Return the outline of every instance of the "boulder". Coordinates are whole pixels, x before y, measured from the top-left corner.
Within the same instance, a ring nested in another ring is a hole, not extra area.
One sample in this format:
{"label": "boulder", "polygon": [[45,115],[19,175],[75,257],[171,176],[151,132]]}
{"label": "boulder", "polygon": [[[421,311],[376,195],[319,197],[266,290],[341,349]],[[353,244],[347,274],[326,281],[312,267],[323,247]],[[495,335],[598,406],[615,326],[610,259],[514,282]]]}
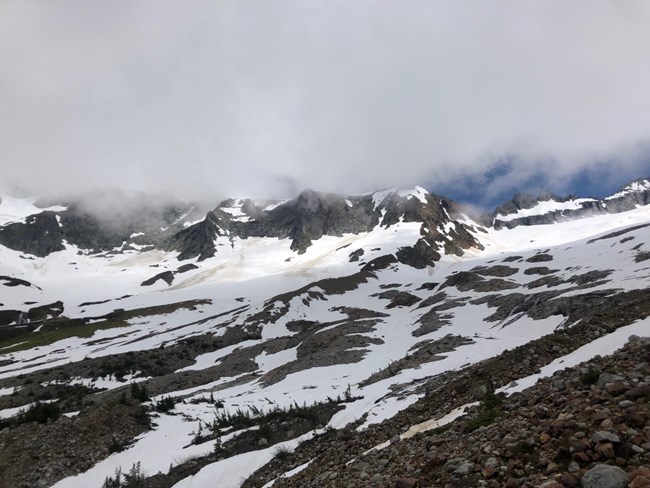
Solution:
{"label": "boulder", "polygon": [[619,467],[602,464],[598,464],[586,472],[586,473],[582,479],[582,486],[585,488],[628,488],[628,475]]}
{"label": "boulder", "polygon": [[600,374],[596,384],[597,388],[602,389],[604,388],[606,384],[624,380],[624,378],[618,375],[608,373],[604,373]]}
{"label": "boulder", "polygon": [[591,437],[591,442],[596,443],[605,442],[620,443],[620,439],[617,435],[607,431],[598,431],[593,433]]}

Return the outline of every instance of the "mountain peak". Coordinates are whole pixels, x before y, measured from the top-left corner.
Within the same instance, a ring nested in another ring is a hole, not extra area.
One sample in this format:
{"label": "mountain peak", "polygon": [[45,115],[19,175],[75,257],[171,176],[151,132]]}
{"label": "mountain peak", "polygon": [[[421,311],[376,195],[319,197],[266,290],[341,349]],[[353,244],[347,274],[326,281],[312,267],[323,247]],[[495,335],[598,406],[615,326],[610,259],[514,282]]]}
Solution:
{"label": "mountain peak", "polygon": [[632,194],[641,194],[650,191],[650,178],[639,178],[632,181],[621,187],[617,192],[610,196],[605,199],[610,200]]}
{"label": "mountain peak", "polygon": [[541,202],[545,202],[552,201],[561,202],[565,200],[550,191],[542,190],[537,196],[529,193],[519,192],[515,193],[511,199],[496,208],[495,213],[499,215],[507,215],[516,213],[520,210],[532,209]]}

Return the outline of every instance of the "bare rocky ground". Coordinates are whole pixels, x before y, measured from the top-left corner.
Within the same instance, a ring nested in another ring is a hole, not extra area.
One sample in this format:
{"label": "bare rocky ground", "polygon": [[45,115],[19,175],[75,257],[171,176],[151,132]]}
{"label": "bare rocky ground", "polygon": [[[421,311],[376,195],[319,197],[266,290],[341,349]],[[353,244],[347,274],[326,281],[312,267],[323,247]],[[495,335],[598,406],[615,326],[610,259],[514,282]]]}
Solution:
{"label": "bare rocky ground", "polygon": [[122,402],[115,400],[83,409],[77,416],[70,418],[62,416],[53,421],[49,420],[44,423],[35,421],[24,423],[13,428],[6,428],[0,434],[0,488],[36,488],[50,486],[55,481],[69,475],[89,468],[112,453],[120,449],[135,437],[149,428],[150,419],[144,406],[138,401],[129,397]]}
{"label": "bare rocky ground", "polygon": [[[484,399],[486,385],[505,386],[520,378],[539,372],[541,367],[591,341],[648,315],[650,311],[647,290],[637,290],[594,302],[590,297],[591,307],[577,307],[566,321],[573,322],[582,317],[580,323],[459,371],[452,371],[415,385],[404,385],[404,390],[413,388],[424,393],[424,397],[394,417],[360,432],[352,425],[340,431],[332,431],[302,445],[291,456],[279,456],[251,477],[243,486],[247,488],[256,488],[309,461],[309,466],[294,477],[277,480],[275,487],[407,487],[536,486],[564,475],[561,486],[579,486],[579,480],[589,468],[601,463],[619,465],[628,473],[641,466],[650,464],[650,413],[648,408],[650,384],[650,343],[641,340],[608,358],[595,358],[590,363],[555,375],[523,393],[504,400],[489,423],[475,418],[485,414],[478,411],[456,422],[445,432],[423,434],[397,443],[398,436],[416,424],[440,417],[460,406]],[[616,456],[609,458],[595,450],[597,443],[583,450],[590,458],[577,461],[579,469],[565,458],[565,447],[573,456],[573,439],[590,441],[592,433],[609,429],[596,423],[605,420],[607,413],[620,442],[611,444]],[[594,372],[604,372],[624,377],[619,393],[596,387],[582,379],[586,375],[597,381]],[[384,450],[364,455],[368,450],[390,439],[392,444]],[[450,468],[457,463],[459,457],[468,473],[460,475]],[[568,413],[571,427],[558,429],[554,421],[563,420]],[[488,424],[468,433],[467,423],[471,421]],[[543,404],[546,417],[537,417],[536,404]],[[645,393],[634,398],[624,397],[628,390]],[[635,418],[629,426],[624,419],[628,414]]]}
{"label": "bare rocky ground", "polygon": [[[625,379],[621,395],[608,401],[612,391],[587,387],[579,370],[564,380],[564,388],[554,386],[525,403],[509,399],[499,405],[490,422],[469,433],[465,421],[456,422],[449,430],[395,443],[380,452],[362,456],[367,450],[399,435],[413,425],[440,416],[464,404],[484,399],[486,384],[498,387],[539,371],[541,367],[591,341],[650,314],[650,289],[610,294],[599,292],[572,296],[570,303],[563,297],[545,295],[527,304],[530,314],[541,317],[564,312],[570,326],[479,364],[393,389],[392,396],[420,391],[424,398],[391,419],[357,433],[355,425],[339,431],[328,431],[291,453],[279,452],[275,460],[246,481],[245,487],[258,488],[287,471],[312,460],[310,466],[296,477],[278,482],[278,486],[392,486],[400,479],[411,479],[411,486],[452,486],[533,486],[565,473],[563,483],[569,483],[569,474],[579,480],[589,467],[603,462],[618,463],[628,474],[634,467],[648,464],[648,395],[630,399],[624,396],[628,390],[648,384],[648,356],[634,349],[630,360],[620,361],[623,367],[614,369],[609,363],[591,365],[599,371],[621,375]],[[124,374],[144,366],[153,377],[144,383],[151,394],[160,394],[200,384],[238,372],[253,371],[250,351],[243,350],[222,366],[197,372],[169,373],[188,363],[197,355],[249,337],[239,334],[216,341],[208,336],[200,336],[163,349],[90,360],[3,381],[0,386],[22,386],[15,396],[7,396],[5,408],[39,399],[58,398],[61,412],[81,411],[77,416],[46,419],[42,424],[35,421],[0,427],[0,487],[49,486],[60,479],[82,471],[126,445],[148,427],[146,411],[137,399],[122,395],[129,387],[100,393],[57,385],[43,386],[44,381],[109,372]],[[589,459],[578,463],[579,471],[569,462],[543,450],[546,445],[561,449],[549,439],[542,443],[542,433],[554,437],[554,431],[545,425],[563,413],[564,403],[571,404],[578,425],[567,438],[591,439],[593,417],[581,417],[587,406],[606,404],[614,429],[618,425],[614,420],[630,410],[626,400],[633,401],[645,423],[642,427],[626,426],[638,430],[641,442],[635,444],[624,429],[615,431],[619,442],[610,441],[615,457],[609,458],[595,450],[599,442],[585,450]],[[174,469],[170,475],[153,475],[141,485],[150,488],[166,488],[224,456],[273,445],[325,424],[329,416],[320,416],[312,423],[289,422],[272,426],[276,432],[290,431],[294,434],[240,439],[241,445],[232,445],[226,451],[187,461]],[[449,337],[441,342],[427,344],[412,354],[408,363],[394,365],[396,370],[432,360],[455,345],[457,338]],[[356,308],[348,326],[356,328],[373,320]],[[511,313],[512,304],[497,300],[494,320]],[[546,418],[526,414],[537,403],[548,400]],[[506,446],[539,439],[511,453]],[[471,449],[487,443],[496,446],[483,453]],[[490,454],[501,463],[490,467],[484,454]],[[646,368],[631,373],[624,368],[636,361],[636,367]],[[301,329],[324,324],[294,324]],[[543,466],[538,465],[541,454],[550,462]],[[462,466],[467,473],[459,477],[455,471]],[[496,474],[483,475],[487,468],[495,469]],[[571,397],[573,391],[583,391],[583,396]],[[395,374],[390,370],[377,373],[381,376]],[[528,434],[523,440],[518,437],[520,431]]]}
{"label": "bare rocky ground", "polygon": [[[351,487],[368,486],[401,488],[426,487],[541,487],[554,488],[585,486],[594,488],[650,486],[650,409],[650,343],[648,339],[632,338],[626,346],[611,356],[595,358],[574,368],[567,369],[539,382],[535,386],[506,398],[493,397],[494,403],[487,413],[485,394],[481,407],[475,407],[464,417],[444,428],[427,432],[399,441],[393,435],[393,442],[385,449],[363,454],[370,444],[381,439],[376,433],[381,427],[357,435],[352,431],[333,437],[327,446],[322,445],[305,455],[298,450],[294,455],[298,461],[276,460],[276,464],[285,466],[307,462],[310,455],[316,455],[309,466],[294,477],[276,481],[275,487]],[[262,486],[264,478],[283,470],[269,467],[247,482],[246,487]],[[603,471],[613,480],[625,480],[623,484],[590,483],[596,471]],[[427,407],[420,406],[411,412],[412,421],[417,421],[416,412]]]}

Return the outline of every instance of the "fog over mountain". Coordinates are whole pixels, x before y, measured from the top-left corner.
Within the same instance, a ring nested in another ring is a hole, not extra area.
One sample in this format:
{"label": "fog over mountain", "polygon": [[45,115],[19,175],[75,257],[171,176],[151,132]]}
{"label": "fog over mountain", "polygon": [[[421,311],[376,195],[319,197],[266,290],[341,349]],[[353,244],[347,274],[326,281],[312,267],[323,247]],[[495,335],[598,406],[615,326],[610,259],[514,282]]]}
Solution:
{"label": "fog over mountain", "polygon": [[[355,193],[398,184],[461,185],[468,175],[489,194],[542,177],[554,191],[562,192],[575,175],[595,170],[604,180],[624,173],[617,185],[643,173],[648,160],[647,136],[650,132],[650,32],[650,6],[645,2],[477,2],[457,1],[420,2],[264,1],[200,3],[189,9],[170,1],[116,2],[40,2],[3,1],[0,9],[0,163],[4,186],[18,186],[38,193],[112,187],[170,191],[184,198],[244,195],[267,197],[295,195],[304,188]],[[490,177],[507,159],[509,168],[502,178]]]}
{"label": "fog over mountain", "polygon": [[650,30],[650,1],[440,0],[230,0],[187,2],[164,0],[2,0],[0,12],[0,488],[310,488],[561,487],[610,488],[650,486]]}

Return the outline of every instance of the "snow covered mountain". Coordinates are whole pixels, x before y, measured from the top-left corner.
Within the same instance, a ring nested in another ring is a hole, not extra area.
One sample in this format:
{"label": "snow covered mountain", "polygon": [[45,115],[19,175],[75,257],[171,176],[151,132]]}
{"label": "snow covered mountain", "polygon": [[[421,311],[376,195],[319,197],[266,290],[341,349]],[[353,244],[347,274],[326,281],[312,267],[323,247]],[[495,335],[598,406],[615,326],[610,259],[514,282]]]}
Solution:
{"label": "snow covered mountain", "polygon": [[[48,201],[3,197],[0,203],[0,420],[0,486],[98,487],[119,468],[137,477],[146,472],[145,486],[210,487],[236,487],[279,453],[309,445],[342,431],[372,432],[400,412],[414,410],[445,375],[466,372],[492,358],[556,337],[562,344],[543,353],[546,360],[575,362],[575,352],[605,335],[609,339],[592,354],[603,354],[618,348],[630,334],[648,335],[650,232],[650,180],[637,180],[604,200],[545,195],[535,198],[519,195],[487,217],[472,218],[461,205],[417,187],[349,196],[304,191],[296,199],[274,202],[230,198],[203,215],[196,205],[123,193],[119,209],[103,201]],[[505,388],[536,373],[524,367],[494,386]],[[446,402],[448,421],[462,414],[461,393]]]}

